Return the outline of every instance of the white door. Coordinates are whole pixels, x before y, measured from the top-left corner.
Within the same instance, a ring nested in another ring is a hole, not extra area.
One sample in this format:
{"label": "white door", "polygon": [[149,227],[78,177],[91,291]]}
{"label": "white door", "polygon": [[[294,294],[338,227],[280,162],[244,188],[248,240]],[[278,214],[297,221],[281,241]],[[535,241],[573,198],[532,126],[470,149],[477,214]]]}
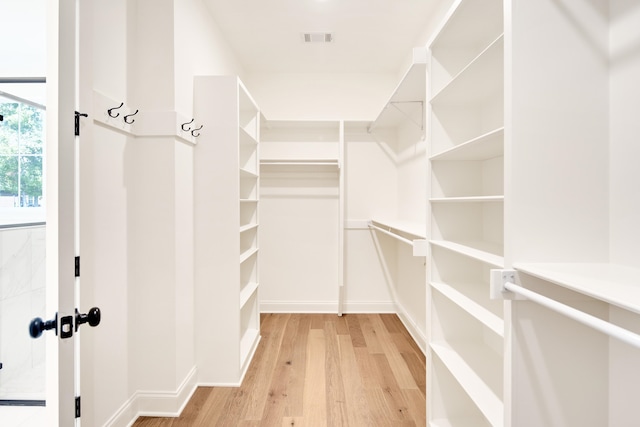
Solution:
{"label": "white door", "polygon": [[[47,116],[46,162],[47,264],[47,318],[55,321],[47,326],[55,326],[44,334],[47,340],[47,423],[53,427],[64,427],[80,425],[79,410],[79,369],[80,357],[78,337],[78,327],[85,322],[95,327],[99,322],[99,310],[93,309],[88,313],[77,313],[79,279],[76,272],[76,257],[79,251],[78,223],[79,224],[77,191],[78,185],[78,148],[79,138],[76,134],[76,112],[78,103],[77,48],[77,16],[78,0],[48,0]],[[37,321],[31,332],[33,336],[48,325]]]}

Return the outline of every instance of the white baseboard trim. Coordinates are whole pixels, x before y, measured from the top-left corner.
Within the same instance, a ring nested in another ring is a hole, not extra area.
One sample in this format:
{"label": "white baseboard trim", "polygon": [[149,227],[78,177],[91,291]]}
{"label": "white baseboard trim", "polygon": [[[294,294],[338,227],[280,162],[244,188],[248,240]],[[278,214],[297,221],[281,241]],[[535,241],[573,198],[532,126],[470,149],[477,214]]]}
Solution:
{"label": "white baseboard trim", "polygon": [[185,407],[198,386],[197,382],[196,367],[194,366],[187,375],[176,391],[136,391],[121,407],[104,425],[106,427],[130,427],[138,417],[143,416],[174,417],[178,417]]}
{"label": "white baseboard trim", "polygon": [[[260,301],[260,311],[263,313],[337,313],[338,305],[336,301],[316,301],[312,302],[290,301]],[[343,302],[343,313],[396,313],[396,305],[391,301],[371,301],[369,302]]]}
{"label": "white baseboard trim", "polygon": [[421,350],[426,356],[427,343],[427,339],[424,331],[421,331],[417,324],[413,320],[408,314],[404,307],[399,303],[395,303],[396,309],[395,311],[407,330]]}

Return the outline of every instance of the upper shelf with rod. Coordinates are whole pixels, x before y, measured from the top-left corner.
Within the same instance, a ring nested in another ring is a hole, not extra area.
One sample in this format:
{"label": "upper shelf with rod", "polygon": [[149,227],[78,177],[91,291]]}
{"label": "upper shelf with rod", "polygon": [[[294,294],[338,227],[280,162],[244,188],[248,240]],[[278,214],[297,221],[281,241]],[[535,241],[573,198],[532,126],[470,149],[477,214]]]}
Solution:
{"label": "upper shelf with rod", "polygon": [[367,128],[368,132],[372,132],[379,127],[394,127],[404,121],[408,120],[418,127],[424,134],[425,122],[426,75],[427,50],[423,47],[413,49],[413,56],[411,65],[376,119]]}
{"label": "upper shelf with rod", "polygon": [[340,170],[341,164],[341,125],[339,121],[294,121],[268,120],[264,119],[261,124],[261,135],[260,166],[261,172],[336,172]]}

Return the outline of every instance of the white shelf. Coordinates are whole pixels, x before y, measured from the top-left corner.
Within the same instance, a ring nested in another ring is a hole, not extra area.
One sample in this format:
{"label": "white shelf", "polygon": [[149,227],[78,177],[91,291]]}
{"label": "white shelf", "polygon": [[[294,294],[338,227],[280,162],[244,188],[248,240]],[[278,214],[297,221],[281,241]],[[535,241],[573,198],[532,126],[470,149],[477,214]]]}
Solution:
{"label": "white shelf", "polygon": [[[502,369],[502,365],[493,352],[483,346],[459,342],[455,343],[455,347],[462,351],[462,355],[446,342],[432,342],[430,346],[433,351],[447,368],[492,426],[497,427],[503,425],[503,402],[494,390],[499,384],[488,384],[484,378],[491,378],[496,381],[501,381],[502,376],[501,372],[495,372]],[[472,355],[473,359],[484,363],[476,363],[474,367],[470,366],[463,356],[468,356]],[[481,365],[483,371],[481,376],[477,367]]]}
{"label": "white shelf", "polygon": [[[494,302],[488,300],[489,296],[489,292],[488,285],[483,287],[483,284],[457,284],[455,287],[446,283],[432,282],[431,286],[451,301],[501,337],[504,337],[504,320],[488,309],[477,302],[483,297],[490,302]],[[464,287],[465,293],[460,291],[456,287]],[[473,299],[466,294],[475,294]],[[480,295],[483,288],[486,295]],[[501,301],[496,301],[496,303],[501,303]]]}
{"label": "white shelf", "polygon": [[248,224],[240,227],[240,233],[241,233],[254,229],[258,227],[258,224],[256,223],[251,223],[253,224]]}
{"label": "white shelf", "polygon": [[478,427],[478,419],[473,418],[469,417],[463,418],[439,419],[432,420],[429,424],[430,427]]}
{"label": "white shelf", "polygon": [[430,199],[430,203],[467,203],[490,202],[504,202],[504,195],[497,195],[495,196],[484,196],[462,197],[456,197],[434,198]]}
{"label": "white shelf", "polygon": [[253,283],[249,283],[241,290],[240,295],[240,307],[241,309],[246,305],[249,300],[256,292],[257,291],[259,286],[257,282],[251,282]]}
{"label": "white shelf", "polygon": [[501,247],[498,245],[486,242],[480,242],[478,241],[461,243],[441,240],[431,240],[430,244],[441,247],[465,256],[470,257],[494,266],[501,268],[504,266],[504,257],[499,255],[502,251]]}
{"label": "white shelf", "polygon": [[504,152],[504,127],[499,128],[491,131],[462,143],[455,146],[449,149],[433,155],[429,158],[432,161],[475,160],[485,160],[496,157],[502,156]]}
{"label": "white shelf", "polygon": [[243,367],[245,363],[249,358],[255,351],[259,342],[260,334],[258,329],[248,328],[244,332],[240,341],[240,362]]}
{"label": "white shelf", "polygon": [[242,253],[241,255],[240,253],[240,264],[241,264],[251,257],[253,255],[258,252],[258,248],[250,248]]}
{"label": "white shelf", "polygon": [[395,231],[413,236],[419,239],[426,239],[426,225],[422,222],[393,219],[385,219],[375,218],[371,220],[373,224],[392,232]]}
{"label": "white shelf", "polygon": [[488,48],[482,52],[464,69],[457,75],[440,91],[432,97],[431,102],[432,106],[445,105],[475,104],[503,91],[504,71],[503,61],[504,51],[504,38],[501,34]]}
{"label": "white shelf", "polygon": [[517,270],[553,283],[563,287],[636,313],[640,313],[640,269],[607,263],[514,263],[513,267]]}
{"label": "white shelf", "polygon": [[422,48],[414,48],[413,62],[376,119],[367,127],[370,132],[377,127],[396,127],[402,122],[408,120],[412,120],[424,130],[424,106],[426,90],[426,49]]}
{"label": "white shelf", "polygon": [[328,171],[338,171],[340,168],[340,163],[338,159],[262,159],[260,162],[260,170],[262,173],[273,172],[305,172]]}
{"label": "white shelf", "polygon": [[256,203],[260,201],[257,199],[239,199],[239,202],[242,203]]}
{"label": "white shelf", "polygon": [[257,174],[246,169],[240,168],[239,171],[240,171],[240,175],[241,177],[250,178],[258,178],[258,176]]}
{"label": "white shelf", "polygon": [[245,129],[243,127],[239,127],[239,140],[240,144],[247,145],[255,145],[258,143],[254,137]]}

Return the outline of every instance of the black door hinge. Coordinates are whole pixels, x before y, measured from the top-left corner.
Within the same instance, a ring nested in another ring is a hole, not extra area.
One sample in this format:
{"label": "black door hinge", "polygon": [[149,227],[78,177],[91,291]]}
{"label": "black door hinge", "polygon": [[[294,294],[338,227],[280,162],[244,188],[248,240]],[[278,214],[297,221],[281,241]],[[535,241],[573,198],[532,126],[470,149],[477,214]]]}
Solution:
{"label": "black door hinge", "polygon": [[75,259],[75,277],[80,277],[80,256],[76,256]]}
{"label": "black door hinge", "polygon": [[89,116],[85,113],[81,113],[77,111],[75,111],[75,136],[79,136],[80,134],[80,117],[87,117]]}
{"label": "black door hinge", "polygon": [[80,418],[81,416],[81,397],[79,396],[75,398],[75,418]]}

